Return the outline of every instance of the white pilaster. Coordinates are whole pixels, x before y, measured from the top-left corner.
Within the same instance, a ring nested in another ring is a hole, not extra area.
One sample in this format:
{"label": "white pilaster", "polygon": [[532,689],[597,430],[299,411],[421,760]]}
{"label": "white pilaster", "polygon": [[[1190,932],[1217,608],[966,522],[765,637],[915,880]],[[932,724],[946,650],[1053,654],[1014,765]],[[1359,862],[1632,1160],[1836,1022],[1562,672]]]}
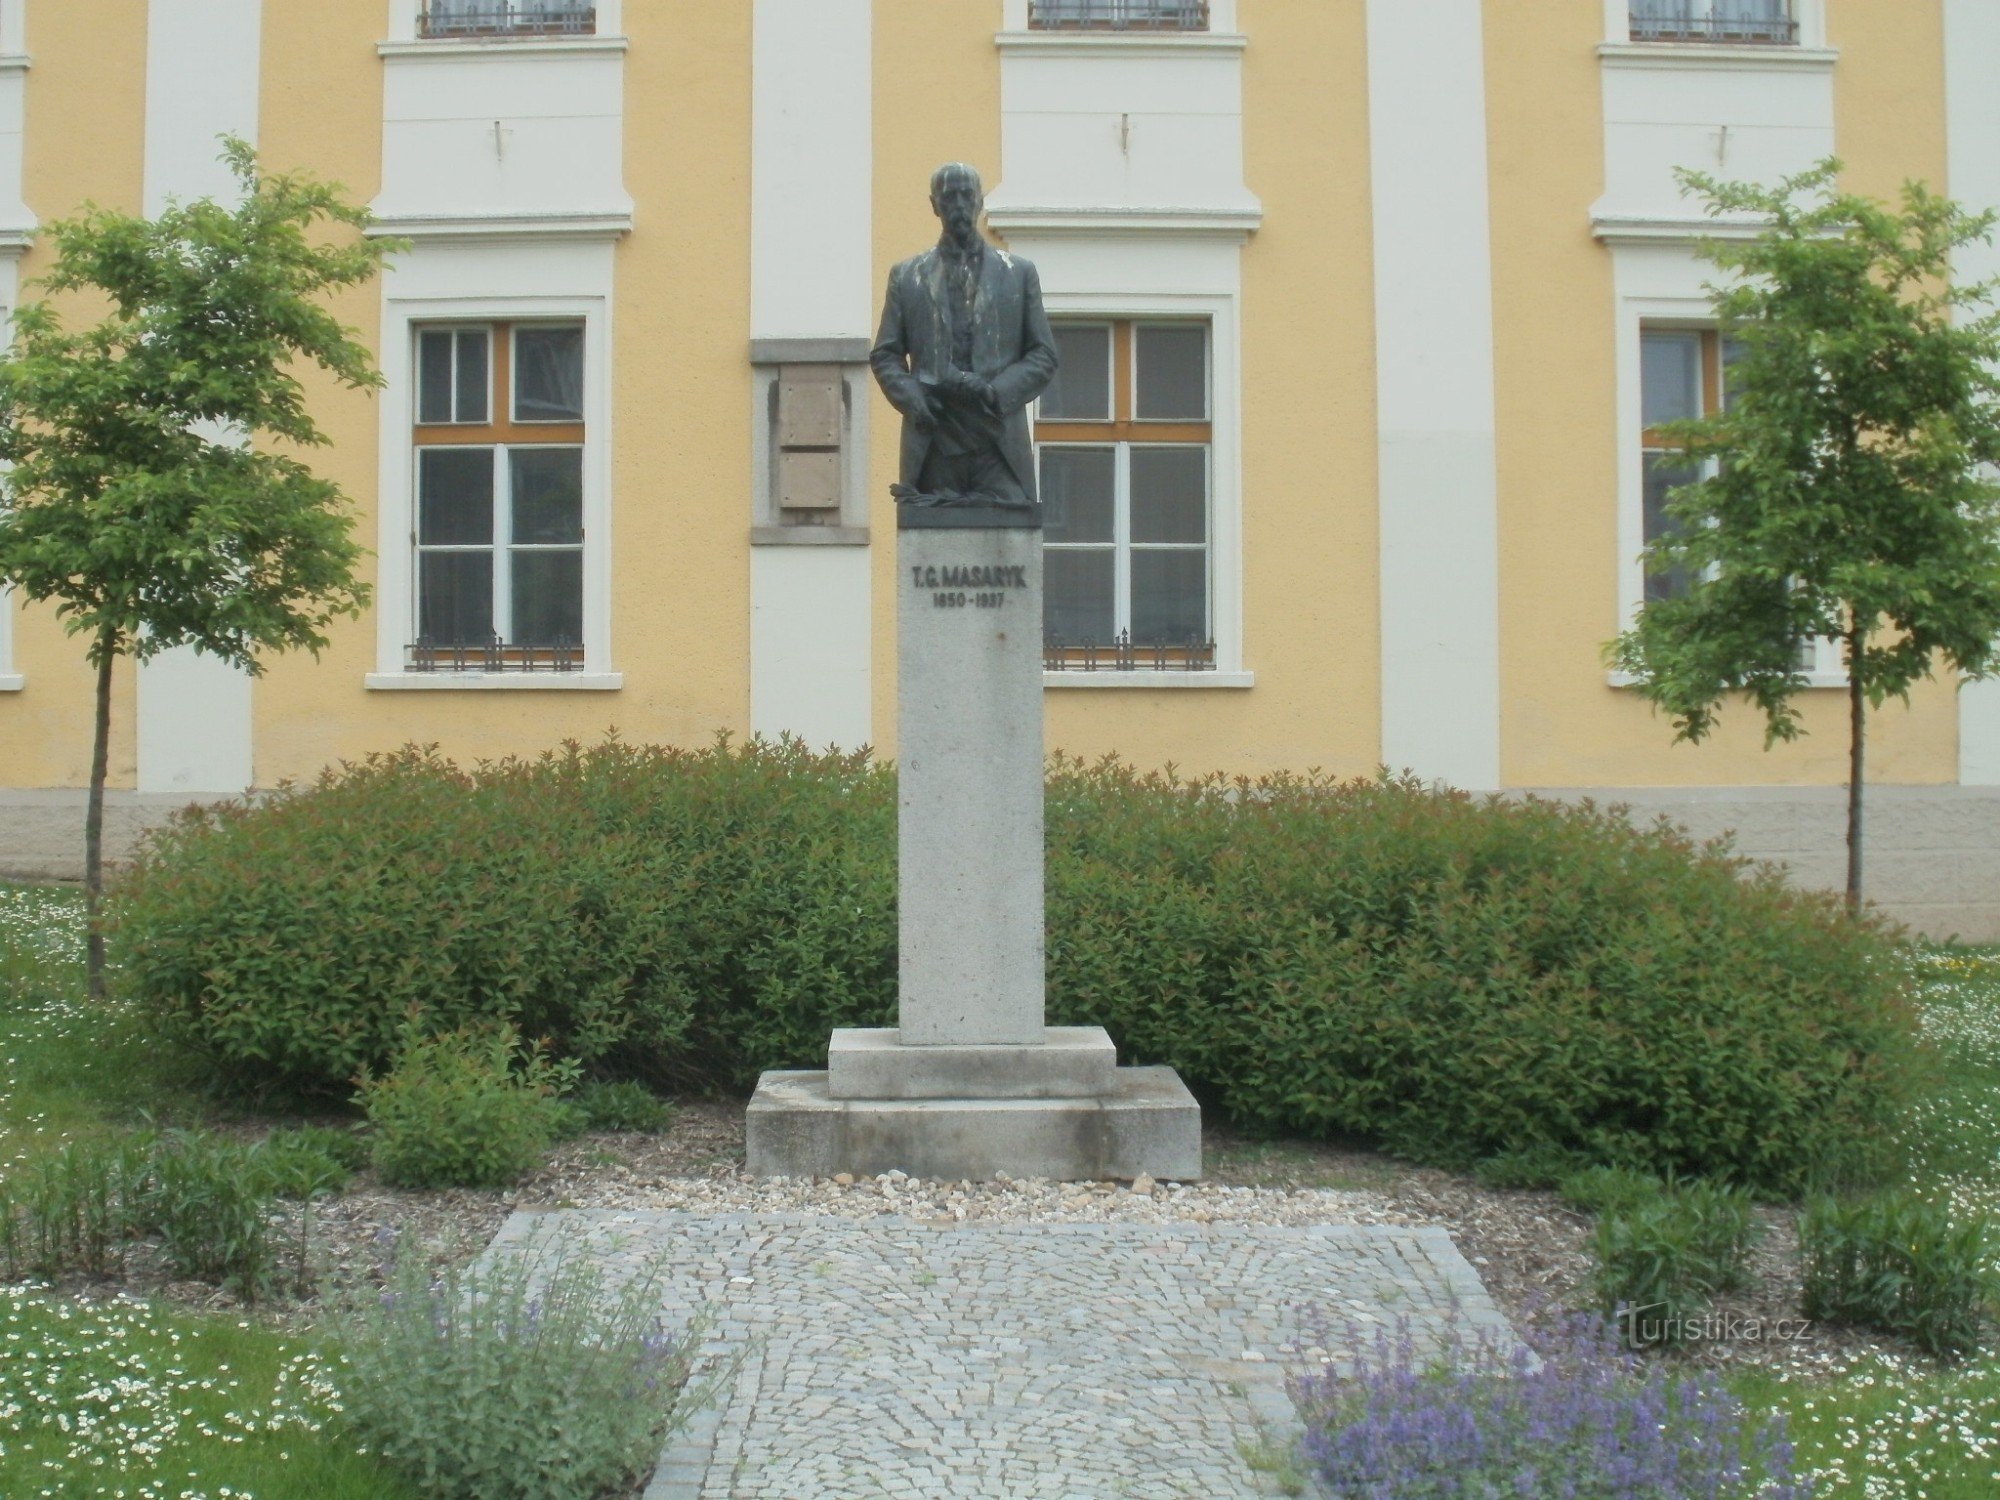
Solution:
{"label": "white pilaster", "polygon": [[[761,342],[854,341],[872,337],[876,293],[872,264],[872,0],[755,0],[753,21],[750,339]],[[789,545],[775,530],[760,529],[751,553],[751,728],[760,735],[795,734],[816,746],[857,747],[872,741],[870,630],[871,588],[866,546]],[[865,466],[866,394],[846,421],[847,463]],[[866,393],[865,378],[849,385]]]}
{"label": "white pilaster", "polygon": [[[23,200],[22,177],[25,91],[29,60],[25,52],[25,0],[0,6],[0,339],[18,301],[19,263],[37,224]],[[12,652],[13,617],[19,606],[10,589],[0,584],[0,693],[21,690],[25,680],[15,669]]]}
{"label": "white pilaster", "polygon": [[1369,0],[1367,11],[1378,401],[1383,762],[1472,790],[1500,786],[1497,494],[1484,67],[1480,0],[1436,0],[1420,7],[1403,0]]}
{"label": "white pilaster", "polygon": [[[236,184],[219,158],[221,135],[233,134],[254,142],[257,136],[262,0],[149,0],[143,199],[145,213],[157,215],[170,199],[233,198]],[[198,794],[239,793],[253,783],[251,679],[239,669],[179,647],[142,664],[138,671],[138,791]]]}
{"label": "white pilaster", "polygon": [[[2000,207],[2000,91],[1992,86],[1993,69],[2000,64],[2000,5],[1993,0],[1944,0],[1945,68],[1949,194],[1973,210]],[[1966,785],[2000,786],[2000,680],[1964,684],[1959,697],[1959,781]],[[1960,251],[1955,270],[1961,281],[1972,282],[2000,276],[2000,249],[1991,244],[1973,244]]]}

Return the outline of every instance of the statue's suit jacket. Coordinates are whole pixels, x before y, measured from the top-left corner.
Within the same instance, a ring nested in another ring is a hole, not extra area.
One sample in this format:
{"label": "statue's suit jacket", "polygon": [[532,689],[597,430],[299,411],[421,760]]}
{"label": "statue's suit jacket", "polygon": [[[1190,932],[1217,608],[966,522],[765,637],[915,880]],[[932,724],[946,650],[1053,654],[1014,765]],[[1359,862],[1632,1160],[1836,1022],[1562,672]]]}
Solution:
{"label": "statue's suit jacket", "polygon": [[[1002,419],[1001,454],[1028,497],[1036,494],[1033,452],[1026,407],[1049,383],[1056,371],[1057,357],[1034,265],[987,243],[974,305],[973,371],[992,385]],[[952,348],[944,257],[936,247],[895,265],[890,274],[880,328],[869,361],[888,399],[904,415],[899,474],[904,485],[917,486],[932,437],[909,417],[924,408],[923,385],[941,381],[950,366]]]}

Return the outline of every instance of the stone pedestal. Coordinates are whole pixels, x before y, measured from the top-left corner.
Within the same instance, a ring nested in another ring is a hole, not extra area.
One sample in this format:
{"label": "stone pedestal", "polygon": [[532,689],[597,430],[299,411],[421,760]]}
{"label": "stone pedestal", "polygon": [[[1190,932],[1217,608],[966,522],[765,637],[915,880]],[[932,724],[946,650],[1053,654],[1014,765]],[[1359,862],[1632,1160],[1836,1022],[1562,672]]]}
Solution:
{"label": "stone pedestal", "polygon": [[746,1152],[751,1173],[778,1176],[873,1175],[893,1169],[938,1180],[1014,1177],[1191,1179],[1200,1175],[1199,1107],[1171,1068],[1117,1068],[1113,1043],[1103,1029],[1044,1026],[1042,556],[1038,518],[975,509],[906,510],[899,519],[899,1027],[834,1032],[826,1071],[765,1073],[748,1110]]}

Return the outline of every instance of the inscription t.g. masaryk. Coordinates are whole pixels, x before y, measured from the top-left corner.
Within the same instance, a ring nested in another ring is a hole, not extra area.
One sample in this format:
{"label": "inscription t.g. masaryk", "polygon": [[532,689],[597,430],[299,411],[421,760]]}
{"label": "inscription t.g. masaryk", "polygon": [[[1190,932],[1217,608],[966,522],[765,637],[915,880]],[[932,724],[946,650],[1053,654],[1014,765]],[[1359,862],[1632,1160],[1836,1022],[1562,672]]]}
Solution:
{"label": "inscription t.g. masaryk", "polygon": [[1041,521],[1026,406],[1050,383],[1058,362],[1034,265],[987,242],[978,229],[984,194],[977,171],[954,162],[939,168],[931,180],[930,201],[943,229],[938,245],[895,266],[890,273],[881,324],[869,361],[883,393],[903,416],[899,482],[893,488],[901,526],[1038,526]]}

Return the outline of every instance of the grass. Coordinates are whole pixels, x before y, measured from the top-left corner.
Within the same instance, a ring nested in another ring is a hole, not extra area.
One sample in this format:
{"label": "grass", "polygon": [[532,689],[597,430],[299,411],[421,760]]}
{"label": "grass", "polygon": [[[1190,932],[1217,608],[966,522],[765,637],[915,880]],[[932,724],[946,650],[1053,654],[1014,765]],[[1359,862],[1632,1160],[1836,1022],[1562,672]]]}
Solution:
{"label": "grass", "polygon": [[0,1289],[0,1493],[18,1500],[121,1496],[145,1500],[413,1500],[417,1494],[327,1428],[338,1407],[315,1358],[294,1342],[244,1322],[177,1315],[138,1301],[78,1302],[23,1288]]}
{"label": "grass", "polygon": [[[1803,1472],[1816,1475],[1823,1496],[1866,1496],[1870,1500],[1981,1500],[2000,1491],[2000,1355],[1989,1349],[1953,1368],[1914,1358],[1879,1357],[1817,1379],[1784,1378],[1750,1369],[1731,1375],[1730,1387],[1754,1409],[1784,1409]],[[1921,993],[1925,1034],[1939,1050],[1938,1086],[1909,1121],[1918,1190],[1948,1198],[1959,1211],[2000,1213],[2000,949],[1949,948],[1918,951],[1912,959]]]}
{"label": "grass", "polygon": [[190,1116],[197,1106],[176,1060],[142,1035],[135,1017],[118,1007],[106,1013],[86,1010],[83,999],[83,923],[81,891],[73,888],[0,884],[0,1169],[39,1143],[114,1130],[137,1122],[140,1109],[160,1121]]}
{"label": "grass", "polygon": [[[296,1342],[238,1319],[197,1317],[130,1300],[75,1300],[26,1286],[0,1288],[0,1494],[15,1500],[107,1496],[168,1500],[397,1500],[415,1496],[345,1439],[324,1431],[326,1392],[315,1389],[314,1366]],[[132,1017],[114,1008],[110,1017],[84,1009],[82,899],[74,888],[0,884],[0,1174],[29,1151],[67,1139],[117,1133],[141,1119],[198,1121],[201,1107],[172,1056],[143,1039]]]}

